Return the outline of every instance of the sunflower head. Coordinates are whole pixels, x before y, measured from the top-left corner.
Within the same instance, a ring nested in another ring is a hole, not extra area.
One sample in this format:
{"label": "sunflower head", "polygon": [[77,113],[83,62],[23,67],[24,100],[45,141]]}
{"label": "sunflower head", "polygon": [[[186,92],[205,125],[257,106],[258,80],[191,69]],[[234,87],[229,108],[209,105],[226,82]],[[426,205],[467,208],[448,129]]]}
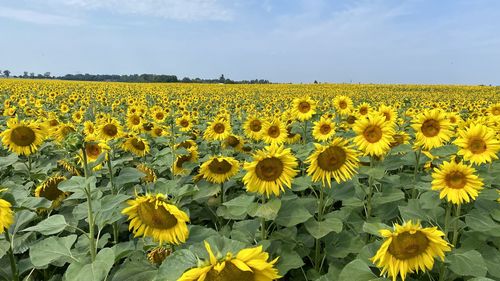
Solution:
{"label": "sunflower head", "polygon": [[305,98],[297,98],[293,100],[293,109],[292,111],[296,118],[301,121],[305,121],[311,119],[313,115],[316,111],[316,102],[312,100],[312,99],[308,97],[303,97]]}
{"label": "sunflower head", "polygon": [[126,151],[130,152],[137,156],[144,156],[148,154],[150,150],[150,146],[148,141],[147,140],[136,135],[132,135],[125,139],[125,140],[123,144],[122,143],[122,148]]}
{"label": "sunflower head", "polygon": [[217,140],[221,141],[228,137],[231,133],[231,127],[229,121],[225,117],[217,116],[214,122],[208,122],[208,126],[204,134],[204,139],[209,140]]}
{"label": "sunflower head", "polygon": [[282,144],[285,140],[287,137],[287,132],[285,124],[278,118],[274,118],[270,121],[266,121],[263,125],[262,130],[261,137],[264,142],[268,144]]}
{"label": "sunflower head", "polygon": [[200,166],[199,174],[208,181],[214,183],[221,183],[226,182],[230,178],[238,173],[239,169],[239,162],[232,157],[212,157]]}
{"label": "sunflower head", "polygon": [[325,141],[331,138],[335,133],[335,126],[333,122],[329,119],[325,117],[321,117],[319,121],[315,122],[314,121],[313,131],[312,133],[314,138],[318,141]]}
{"label": "sunflower head", "polygon": [[463,156],[465,160],[475,164],[489,163],[498,158],[497,154],[500,149],[500,141],[496,138],[496,134],[495,130],[490,128],[485,125],[477,123],[479,124],[472,124],[468,127],[458,131],[459,136],[454,142],[459,148],[458,154]]}
{"label": "sunflower head", "polygon": [[4,231],[10,227],[14,221],[14,212],[13,212],[11,207],[12,207],[11,203],[3,199],[0,199],[0,234],[4,233]]}
{"label": "sunflower head", "polygon": [[413,121],[412,127],[415,131],[415,145],[427,150],[441,146],[451,138],[452,132],[450,129],[450,124],[445,113],[437,109],[427,110],[422,113],[416,117]]}
{"label": "sunflower head", "polygon": [[7,123],[7,129],[0,134],[4,146],[9,148],[9,150],[21,155],[29,155],[35,152],[45,139],[48,132],[47,128],[40,123],[35,122],[19,121],[16,119],[10,119]]}
{"label": "sunflower head", "polygon": [[461,204],[465,202],[469,202],[476,199],[480,190],[483,189],[483,181],[475,174],[476,170],[470,166],[464,164],[460,162],[453,161],[449,162],[444,162],[440,167],[434,169],[432,185],[432,189],[435,190],[440,191],[440,199],[446,197],[448,201],[454,204]]}
{"label": "sunflower head", "polygon": [[385,117],[377,113],[369,114],[366,118],[362,118],[357,121],[356,122],[353,128],[357,135],[354,140],[358,147],[363,151],[365,155],[368,155],[380,157],[386,154],[390,147],[390,143],[392,142],[394,133],[393,123],[385,121]]}
{"label": "sunflower head", "polygon": [[35,197],[43,197],[51,201],[52,201],[52,208],[58,207],[61,203],[68,195],[66,192],[61,191],[58,187],[59,184],[67,179],[66,177],[57,175],[48,178],[39,185],[35,190]]}

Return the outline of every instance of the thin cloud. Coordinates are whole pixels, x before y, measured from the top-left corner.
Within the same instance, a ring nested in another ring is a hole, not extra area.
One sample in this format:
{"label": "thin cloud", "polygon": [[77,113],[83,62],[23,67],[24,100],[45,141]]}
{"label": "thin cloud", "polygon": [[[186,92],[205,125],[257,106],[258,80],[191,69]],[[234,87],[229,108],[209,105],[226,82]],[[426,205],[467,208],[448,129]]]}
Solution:
{"label": "thin cloud", "polygon": [[30,23],[46,25],[68,25],[72,26],[79,25],[82,23],[79,19],[62,16],[25,9],[12,8],[8,7],[0,7],[0,18],[4,18],[12,20]]}

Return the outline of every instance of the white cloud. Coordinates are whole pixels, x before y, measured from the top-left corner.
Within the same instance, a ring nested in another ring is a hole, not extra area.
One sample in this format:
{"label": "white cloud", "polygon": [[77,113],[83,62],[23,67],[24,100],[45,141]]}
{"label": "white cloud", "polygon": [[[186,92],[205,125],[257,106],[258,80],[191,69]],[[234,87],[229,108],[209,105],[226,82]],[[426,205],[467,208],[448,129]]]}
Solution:
{"label": "white cloud", "polygon": [[31,23],[37,24],[50,25],[72,25],[70,26],[78,25],[82,23],[79,19],[63,16],[46,13],[43,13],[31,10],[5,7],[0,7],[0,17],[3,18]]}
{"label": "white cloud", "polygon": [[187,21],[217,20],[220,21],[230,20],[232,16],[231,10],[223,6],[216,0],[49,0],[56,4],[60,4],[79,9],[92,10],[105,10],[122,14],[134,14],[146,16],[151,16],[174,20]]}

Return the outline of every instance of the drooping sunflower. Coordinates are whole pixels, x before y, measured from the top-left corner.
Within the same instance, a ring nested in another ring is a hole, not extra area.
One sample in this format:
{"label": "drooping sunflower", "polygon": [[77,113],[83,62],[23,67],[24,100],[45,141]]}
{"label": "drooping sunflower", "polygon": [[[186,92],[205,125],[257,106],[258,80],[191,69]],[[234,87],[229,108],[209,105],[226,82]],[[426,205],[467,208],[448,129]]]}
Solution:
{"label": "drooping sunflower", "polygon": [[329,119],[325,117],[321,117],[319,121],[314,122],[313,130],[312,134],[314,138],[318,141],[326,141],[332,137],[335,133],[335,126],[331,119]]}
{"label": "drooping sunflower", "polygon": [[122,145],[122,149],[123,149],[136,155],[141,157],[144,156],[149,153],[150,149],[150,146],[147,140],[138,136],[134,135],[128,136],[125,140]]}
{"label": "drooping sunflower", "polygon": [[76,131],[72,124],[66,123],[60,123],[57,127],[53,129],[52,135],[57,143],[62,143],[68,135]]}
{"label": "drooping sunflower", "polygon": [[208,126],[206,130],[205,131],[203,136],[205,140],[217,140],[221,141],[228,137],[231,133],[231,127],[229,121],[218,118],[216,118],[216,120],[212,122],[208,122]]}
{"label": "drooping sunflower", "polygon": [[156,182],[157,178],[157,176],[154,170],[145,164],[141,164],[143,163],[140,164],[136,166],[137,169],[145,174],[145,176],[141,178],[141,181],[148,183]]}
{"label": "drooping sunflower", "polygon": [[328,145],[324,146],[320,144],[315,144],[316,149],[314,153],[310,155],[306,161],[310,165],[307,171],[308,175],[312,176],[312,180],[316,182],[321,180],[324,186],[325,184],[325,179],[329,187],[331,187],[331,178],[333,177],[337,183],[349,180],[356,173],[356,169],[359,165],[359,152],[349,145],[347,140],[337,137]]}
{"label": "drooping sunflower", "polygon": [[347,96],[341,95],[334,97],[333,103],[335,108],[335,109],[339,114],[340,115],[348,115],[349,113],[353,108],[353,102],[351,98]]}
{"label": "drooping sunflower", "polygon": [[11,208],[12,207],[11,203],[3,199],[0,199],[0,234],[4,233],[5,230],[9,228],[12,224],[14,220],[14,213]]}
{"label": "drooping sunflower", "polygon": [[244,164],[244,168],[247,172],[243,178],[247,191],[264,194],[269,198],[271,193],[278,197],[284,190],[284,186],[290,188],[292,180],[298,173],[298,171],[294,169],[298,166],[297,160],[289,148],[286,148],[282,145],[273,144],[266,147],[262,150],[257,151],[253,156],[253,161]]}
{"label": "drooping sunflower", "polygon": [[215,183],[222,183],[226,182],[230,178],[238,173],[239,169],[239,162],[232,157],[212,157],[200,166],[199,174],[205,179],[210,182]]}
{"label": "drooping sunflower", "polygon": [[385,229],[378,231],[385,239],[383,243],[371,261],[381,269],[381,276],[386,274],[395,281],[400,274],[402,280],[404,281],[408,273],[431,270],[434,264],[434,258],[439,257],[443,262],[445,253],[451,250],[450,244],[443,239],[444,233],[435,227],[431,227],[423,228],[419,222],[413,224],[411,220],[403,223],[403,225],[395,224],[394,231]]}
{"label": "drooping sunflower", "polygon": [[110,117],[106,118],[103,118],[105,119],[99,121],[98,128],[98,134],[100,138],[106,141],[113,140],[118,138],[121,137],[122,133],[122,127],[119,122],[119,121],[114,118]]}
{"label": "drooping sunflower", "polygon": [[269,261],[269,254],[263,251],[262,246],[251,248],[246,248],[239,251],[234,257],[232,253],[227,253],[225,257],[216,257],[212,251],[210,244],[204,240],[205,247],[209,255],[209,260],[197,267],[187,270],[177,281],[237,281],[248,281],[252,280],[259,281],[272,281],[280,278],[278,271],[274,266],[279,258]]}
{"label": "drooping sunflower", "polygon": [[61,203],[68,195],[66,192],[61,191],[58,187],[59,184],[67,179],[66,177],[58,175],[50,177],[43,181],[35,190],[35,197],[42,197],[48,200],[52,201],[52,208],[57,208]]}
{"label": "drooping sunflower", "polygon": [[311,119],[312,117],[316,112],[316,102],[310,98],[308,97],[303,97],[301,98],[295,98],[293,101],[293,108],[292,112],[296,117],[297,119],[301,121],[305,121]]}
{"label": "drooping sunflower", "polygon": [[375,113],[357,120],[353,128],[354,132],[358,135],[353,139],[359,149],[363,151],[364,155],[377,156],[379,157],[385,155],[390,148],[390,145],[393,139],[394,131],[393,123],[385,121],[385,116]]}
{"label": "drooping sunflower", "polygon": [[287,136],[287,132],[285,124],[278,118],[273,118],[271,121],[267,121],[263,123],[261,137],[264,142],[268,144],[282,144],[285,140]]}
{"label": "drooping sunflower", "polygon": [[255,116],[252,116],[248,118],[247,119],[243,125],[244,131],[246,135],[250,138],[255,140],[259,140],[261,139],[261,135],[263,124],[263,122],[259,118]]}
{"label": "drooping sunflower", "polygon": [[446,197],[448,201],[454,204],[461,204],[465,202],[469,202],[476,199],[480,190],[483,189],[483,181],[476,175],[476,171],[473,167],[460,163],[456,163],[455,161],[447,162],[446,161],[438,168],[434,168],[432,187],[433,190],[440,191],[440,199]]}
{"label": "drooping sunflower", "polygon": [[47,129],[41,124],[36,122],[20,121],[16,119],[10,119],[7,123],[7,129],[0,134],[2,138],[2,142],[5,147],[8,147],[9,150],[16,153],[20,155],[29,155],[37,151],[38,147],[42,144],[45,139],[47,135]]}
{"label": "drooping sunflower", "polygon": [[493,129],[481,124],[472,124],[467,128],[458,131],[458,137],[454,142],[459,148],[458,155],[463,155],[464,159],[474,164],[489,163],[498,158],[497,154],[500,149],[500,142],[496,137],[496,133]]}
{"label": "drooping sunflower", "polygon": [[[94,171],[100,170],[102,167],[102,163],[95,163],[103,153],[108,153],[106,152],[110,150],[110,147],[105,143],[101,141],[97,141],[96,139],[92,139],[86,142],[85,143],[85,149],[87,160],[87,164],[91,166],[95,166],[93,168]],[[83,152],[80,152],[78,156],[78,163],[83,166],[84,165]]]}
{"label": "drooping sunflower", "polygon": [[150,195],[148,194],[143,196],[138,196],[134,199],[126,201],[129,206],[122,210],[122,214],[127,215],[130,221],[129,230],[132,230],[134,237],[144,236],[145,237],[151,237],[155,242],[164,243],[164,242],[178,245],[185,242],[189,234],[187,224],[190,220],[187,214],[176,206],[168,202],[164,194]]}
{"label": "drooping sunflower", "polygon": [[187,148],[188,154],[177,156],[177,157],[173,165],[173,174],[176,175],[184,175],[188,173],[187,169],[183,167],[183,164],[191,162],[194,162],[198,160],[198,151],[196,146],[194,146],[188,149]]}
{"label": "drooping sunflower", "polygon": [[444,112],[437,109],[427,110],[415,117],[412,123],[412,127],[415,131],[415,145],[421,147],[426,150],[442,146],[446,142],[450,139],[452,135],[452,131],[450,129],[450,124]]}

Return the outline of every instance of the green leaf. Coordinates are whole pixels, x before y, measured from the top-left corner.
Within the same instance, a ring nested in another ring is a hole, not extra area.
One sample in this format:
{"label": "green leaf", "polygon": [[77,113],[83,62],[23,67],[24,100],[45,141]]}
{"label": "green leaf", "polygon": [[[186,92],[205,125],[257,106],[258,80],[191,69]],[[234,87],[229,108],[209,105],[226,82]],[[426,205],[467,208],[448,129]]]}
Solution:
{"label": "green leaf", "polygon": [[137,169],[135,168],[130,167],[126,167],[122,169],[121,169],[120,173],[116,178],[115,176],[114,181],[115,185],[120,186],[130,183],[139,182],[139,179],[145,176],[145,174]]}
{"label": "green leaf", "polygon": [[95,223],[101,230],[106,224],[110,224],[114,222],[119,220],[122,216],[121,212],[124,206],[124,202],[130,198],[130,195],[118,194],[114,195],[110,194],[105,196],[100,199],[101,206],[102,206],[100,210],[96,213]]}
{"label": "green leaf", "polygon": [[458,147],[455,145],[445,145],[440,147],[432,149],[430,152],[433,156],[441,157],[445,157],[456,154],[458,150]]}
{"label": "green leaf", "polygon": [[379,180],[380,179],[385,175],[385,167],[381,166],[371,167],[367,167],[364,166],[360,167],[359,171],[361,174],[365,174],[374,178],[375,179]]}
{"label": "green leaf", "polygon": [[10,248],[10,243],[5,240],[0,240],[0,258],[2,258],[7,252]]}
{"label": "green leaf", "polygon": [[50,235],[58,233],[64,230],[67,225],[66,221],[63,215],[53,215],[40,222],[36,225],[25,229],[22,231],[35,231],[40,233],[44,235]]}
{"label": "green leaf", "polygon": [[339,281],[349,281],[353,280],[360,281],[368,281],[372,280],[377,279],[377,276],[372,272],[367,264],[363,261],[359,259],[356,259],[347,264],[342,270],[339,276]]}
{"label": "green leaf", "polygon": [[379,223],[373,222],[374,223],[364,222],[362,228],[363,232],[367,233],[380,237],[382,237],[379,232],[379,230],[386,229],[391,229],[389,226],[383,223]]}
{"label": "green leaf", "polygon": [[470,250],[470,251],[459,253],[453,253],[447,257],[447,261],[450,263],[449,268],[455,273],[462,276],[467,276],[482,277],[486,276],[487,270],[485,263],[483,258],[479,252],[475,250]]}
{"label": "green leaf", "polygon": [[289,270],[299,268],[305,264],[302,259],[298,253],[292,250],[284,249],[286,250],[281,251],[279,255],[280,257],[276,266],[281,276],[284,276]]}
{"label": "green leaf", "polygon": [[248,210],[248,214],[253,217],[258,217],[263,218],[267,220],[274,220],[276,217],[280,208],[281,208],[281,200],[277,198],[274,198],[264,204],[254,203],[253,202],[250,206]]}
{"label": "green leaf", "polygon": [[125,262],[117,271],[113,276],[112,281],[121,281],[125,280],[130,281],[151,281],[156,280],[158,269],[152,265],[144,259],[144,260],[137,261]]}
{"label": "green leaf", "polygon": [[15,163],[18,159],[18,155],[16,153],[12,153],[7,156],[3,157],[0,157],[0,169],[3,169],[8,167]]}
{"label": "green leaf", "polygon": [[321,221],[316,221],[316,219],[312,218],[311,218],[304,224],[307,230],[314,238],[319,239],[323,237],[332,232],[334,232],[338,233],[342,231],[343,224],[342,221],[336,218],[331,217]]}
{"label": "green leaf", "polygon": [[245,217],[248,209],[251,204],[254,200],[256,196],[243,194],[229,201],[223,203],[223,205],[217,209],[217,215],[223,216],[224,218],[231,219],[241,219]]}
{"label": "green leaf", "polygon": [[290,227],[306,221],[312,217],[312,214],[302,205],[297,205],[293,202],[297,199],[293,200],[283,201],[281,207],[275,220],[275,223],[286,227]]}
{"label": "green leaf", "polygon": [[295,178],[292,183],[292,190],[298,192],[296,191],[301,191],[305,190],[311,186],[312,185],[312,181],[311,177],[306,175],[307,176],[303,176]]}
{"label": "green leaf", "polygon": [[68,268],[64,276],[65,280],[72,281],[103,281],[107,276],[114,263],[115,258],[113,250],[110,248],[103,248],[96,256],[96,260],[91,263],[84,264],[77,262],[72,263]]}
{"label": "green leaf", "polygon": [[50,237],[39,242],[30,247],[29,255],[31,261],[35,267],[43,267],[57,260],[64,262],[79,262],[72,254],[70,250],[71,247],[77,239],[77,235],[70,235],[65,237]]}
{"label": "green leaf", "polygon": [[398,189],[384,189],[382,193],[375,193],[372,199],[372,205],[375,206],[389,203],[397,201],[402,200],[405,198],[405,193]]}
{"label": "green leaf", "polygon": [[177,280],[181,276],[183,272],[192,267],[197,266],[198,261],[196,256],[190,251],[185,249],[183,249],[175,252],[164,260],[162,264],[159,269],[157,278],[160,280],[173,281]]}

